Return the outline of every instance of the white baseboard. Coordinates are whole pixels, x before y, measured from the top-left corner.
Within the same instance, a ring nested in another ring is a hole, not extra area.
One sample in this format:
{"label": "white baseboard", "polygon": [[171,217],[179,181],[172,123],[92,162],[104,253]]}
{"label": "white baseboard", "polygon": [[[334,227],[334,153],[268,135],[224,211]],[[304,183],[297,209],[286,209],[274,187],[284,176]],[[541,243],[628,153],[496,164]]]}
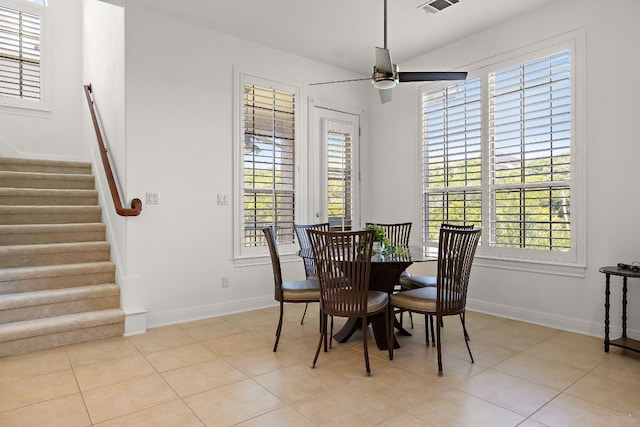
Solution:
{"label": "white baseboard", "polygon": [[142,334],[146,332],[147,328],[147,312],[144,310],[133,312],[125,312],[125,327],[124,336],[128,336]]}
{"label": "white baseboard", "polygon": [[[600,322],[591,322],[560,315],[518,308],[484,301],[467,299],[467,308],[471,311],[475,311],[506,318],[536,324],[566,331],[574,332],[600,338],[604,338],[604,319]],[[621,326],[615,325],[610,325],[610,339],[618,338],[622,332]],[[631,338],[640,339],[640,330],[627,329],[627,335]]]}
{"label": "white baseboard", "polygon": [[184,309],[168,311],[156,313],[150,313],[147,317],[148,327],[151,328],[176,324],[237,313],[273,306],[276,304],[272,296],[260,297],[215,304],[192,307]]}

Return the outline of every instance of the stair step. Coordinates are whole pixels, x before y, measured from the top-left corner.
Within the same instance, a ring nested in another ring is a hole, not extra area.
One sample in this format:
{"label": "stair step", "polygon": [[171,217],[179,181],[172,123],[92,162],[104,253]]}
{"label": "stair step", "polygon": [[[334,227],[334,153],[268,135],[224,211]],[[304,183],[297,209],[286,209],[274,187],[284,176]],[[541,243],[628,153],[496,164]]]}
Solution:
{"label": "stair step", "polygon": [[115,266],[111,261],[105,262],[86,263],[48,266],[0,269],[0,295],[64,288],[115,282]]}
{"label": "stair step", "polygon": [[0,325],[0,357],[4,357],[93,340],[121,336],[124,332],[124,312],[119,309],[109,309],[48,318],[23,321]]}
{"label": "stair step", "polygon": [[91,174],[91,164],[87,162],[59,161],[51,160],[27,159],[0,157],[0,170],[5,171],[22,171],[37,172],[54,173],[77,174]]}
{"label": "stair step", "polygon": [[73,264],[81,262],[91,262],[108,261],[110,258],[110,244],[104,240],[97,242],[62,243],[52,244],[30,245],[0,246],[0,268],[10,268],[65,264]]}
{"label": "stair step", "polygon": [[113,282],[104,284],[58,289],[4,295],[0,300],[0,324],[42,318],[73,314],[82,312],[118,308],[120,303],[120,288]]}
{"label": "stair step", "polygon": [[100,206],[0,206],[0,224],[57,224],[80,223],[94,223],[102,221],[102,211]]}
{"label": "stair step", "polygon": [[13,188],[27,188],[50,189],[94,189],[94,177],[90,174],[75,174],[53,173],[28,172],[12,171],[0,171],[0,187]]}
{"label": "stair step", "polygon": [[77,242],[98,241],[105,240],[105,236],[106,226],[102,223],[72,223],[68,224],[26,224],[0,225],[0,246],[5,245],[26,245],[50,243],[64,243]]}
{"label": "stair step", "polygon": [[0,188],[0,205],[74,205],[98,205],[98,192],[94,190],[62,189],[63,190],[21,188]]}

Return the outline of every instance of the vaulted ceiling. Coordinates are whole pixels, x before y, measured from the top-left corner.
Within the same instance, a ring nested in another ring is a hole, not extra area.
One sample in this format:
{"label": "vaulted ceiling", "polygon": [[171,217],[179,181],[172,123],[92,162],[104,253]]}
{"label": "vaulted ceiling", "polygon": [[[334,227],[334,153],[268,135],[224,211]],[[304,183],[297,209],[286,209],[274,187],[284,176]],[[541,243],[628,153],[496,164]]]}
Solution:
{"label": "vaulted ceiling", "polygon": [[[374,61],[374,46],[383,46],[383,0],[119,0],[125,3],[132,3],[231,35],[362,74],[369,74]],[[427,0],[388,0],[388,46],[392,53],[394,63],[401,63],[442,46],[559,0],[464,0],[435,14],[429,14],[419,7]]]}

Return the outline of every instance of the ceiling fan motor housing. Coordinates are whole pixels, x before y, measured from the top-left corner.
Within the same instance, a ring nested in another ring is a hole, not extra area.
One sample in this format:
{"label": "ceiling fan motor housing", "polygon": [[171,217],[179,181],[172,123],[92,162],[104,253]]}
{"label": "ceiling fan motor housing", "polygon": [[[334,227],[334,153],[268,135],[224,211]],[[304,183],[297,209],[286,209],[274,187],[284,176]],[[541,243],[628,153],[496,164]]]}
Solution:
{"label": "ceiling fan motor housing", "polygon": [[395,87],[399,82],[398,75],[398,68],[396,64],[392,64],[393,70],[391,74],[384,72],[378,70],[377,66],[373,67],[372,79],[372,83],[375,88],[380,89],[391,89]]}

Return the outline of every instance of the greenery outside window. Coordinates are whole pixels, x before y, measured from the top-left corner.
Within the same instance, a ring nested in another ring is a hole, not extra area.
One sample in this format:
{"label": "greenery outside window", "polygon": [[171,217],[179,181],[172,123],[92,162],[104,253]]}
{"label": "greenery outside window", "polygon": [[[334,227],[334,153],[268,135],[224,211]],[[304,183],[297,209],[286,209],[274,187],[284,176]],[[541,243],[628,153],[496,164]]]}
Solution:
{"label": "greenery outside window", "polygon": [[577,242],[583,244],[584,192],[582,165],[577,158],[576,94],[577,81],[575,40],[560,43],[479,68],[469,74],[469,80],[425,90],[422,94],[423,216],[423,237],[428,247],[437,248],[438,228],[442,223],[482,226],[484,231],[478,254],[486,259],[495,259],[580,266],[584,264],[584,254]]}
{"label": "greenery outside window", "polygon": [[296,200],[296,152],[298,109],[298,88],[246,75],[241,75],[239,84],[242,94],[240,101],[239,116],[238,166],[240,170],[240,184],[237,188],[240,203],[236,205],[238,222],[236,244],[236,258],[264,255],[267,248],[262,229],[267,226],[273,226],[280,247],[283,252],[294,245],[295,234],[294,229]]}

